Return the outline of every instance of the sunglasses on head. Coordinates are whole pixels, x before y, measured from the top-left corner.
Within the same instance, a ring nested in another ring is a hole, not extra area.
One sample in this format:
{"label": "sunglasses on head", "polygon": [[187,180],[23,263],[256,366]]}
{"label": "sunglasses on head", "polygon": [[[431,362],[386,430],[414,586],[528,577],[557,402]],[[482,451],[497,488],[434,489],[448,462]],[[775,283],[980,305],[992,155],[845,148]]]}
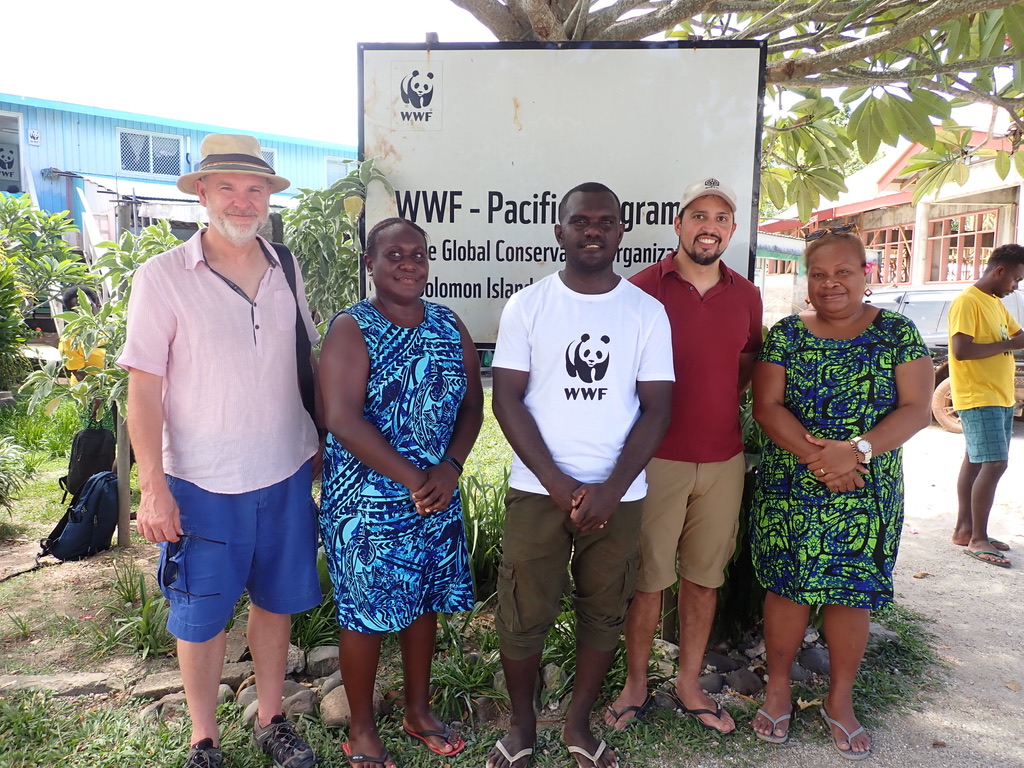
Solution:
{"label": "sunglasses on head", "polygon": [[853,224],[847,224],[829,228],[823,228],[810,233],[805,236],[805,242],[809,242],[821,238],[828,234],[835,235],[842,235],[851,233],[857,229],[857,225]]}

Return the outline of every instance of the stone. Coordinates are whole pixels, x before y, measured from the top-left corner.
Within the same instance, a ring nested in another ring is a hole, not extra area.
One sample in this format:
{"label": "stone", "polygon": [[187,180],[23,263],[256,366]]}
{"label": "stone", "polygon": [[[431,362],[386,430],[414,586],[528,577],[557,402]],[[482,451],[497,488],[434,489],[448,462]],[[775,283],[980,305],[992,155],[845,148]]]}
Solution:
{"label": "stone", "polygon": [[725,685],[725,675],[720,673],[710,673],[702,675],[698,678],[698,682],[703,690],[708,693],[713,694],[720,693]]}
{"label": "stone", "polygon": [[286,675],[299,674],[304,671],[306,662],[305,655],[299,647],[289,644],[285,672]]}
{"label": "stone", "polygon": [[552,662],[543,667],[542,674],[543,686],[544,690],[550,693],[556,691],[564,682],[566,678],[561,668]]}
{"label": "stone", "polygon": [[306,674],[315,677],[326,677],[339,669],[339,649],[337,645],[323,646],[312,649],[306,656]]}
{"label": "stone", "polygon": [[654,638],[652,645],[652,653],[670,661],[674,661],[678,659],[679,655],[679,647],[675,644],[660,638]]}
{"label": "stone", "polygon": [[321,718],[324,724],[329,727],[336,727],[349,724],[351,712],[344,685],[339,685],[322,698],[320,705]]}
{"label": "stone", "polygon": [[739,669],[731,672],[726,675],[726,681],[731,689],[737,693],[746,696],[752,696],[763,688],[763,682],[759,676],[747,669]]}
{"label": "stone", "polygon": [[765,655],[765,643],[762,638],[759,642],[743,650],[744,655],[751,659],[762,657]]}
{"label": "stone", "polygon": [[498,710],[493,700],[487,697],[479,697],[472,700],[473,708],[472,714],[474,725],[478,727],[495,719],[498,717]]}
{"label": "stone", "polygon": [[251,677],[254,679],[254,668],[252,660],[243,662],[226,663],[223,668],[221,678],[221,682],[230,686],[234,689],[238,689],[244,681]]}
{"label": "stone", "polygon": [[231,628],[226,634],[225,662],[229,663],[235,663],[250,658],[246,633],[247,631],[247,620],[248,614],[246,613],[236,619]]}
{"label": "stone", "polygon": [[812,681],[814,676],[813,673],[806,669],[797,662],[794,661],[791,670],[790,679],[794,682],[800,682],[804,683]]}
{"label": "stone", "polygon": [[316,694],[311,690],[307,688],[303,688],[303,690],[285,698],[282,705],[282,709],[285,716],[291,720],[295,720],[298,715],[316,716]]}
{"label": "stone", "polygon": [[[103,673],[68,673],[49,675],[0,675],[0,694],[29,690],[47,691],[57,696],[76,696],[96,694],[113,693],[123,690],[123,686]],[[160,693],[149,698],[159,698]]]}
{"label": "stone", "polygon": [[740,668],[742,664],[726,655],[713,651],[708,651],[705,655],[702,662],[703,668],[711,668],[715,671],[722,673],[727,673]]}
{"label": "stone", "polygon": [[496,692],[503,694],[507,697],[508,692],[505,675],[503,670],[499,670],[494,674],[493,681],[493,687]]}
{"label": "stone", "polygon": [[149,675],[135,685],[132,691],[132,697],[158,699],[170,693],[178,693],[184,690],[180,672],[176,670]]}
{"label": "stone", "polygon": [[656,690],[651,692],[652,694],[654,707],[658,709],[675,710],[678,706],[676,701],[664,691]]}
{"label": "stone", "polygon": [[333,690],[342,684],[343,680],[340,671],[337,671],[326,678],[320,687],[320,694],[321,698],[325,696]]}
{"label": "stone", "polygon": [[676,667],[673,662],[666,660],[659,660],[654,663],[655,671],[655,675],[662,678],[671,679],[675,678],[676,674]]}
{"label": "stone", "polygon": [[819,640],[820,636],[819,632],[812,627],[808,627],[804,636],[803,643],[808,647],[814,644]]}
{"label": "stone", "polygon": [[868,645],[873,646],[889,643],[900,643],[900,636],[894,631],[875,622],[870,622],[869,626]]}
{"label": "stone", "polygon": [[151,725],[156,725],[160,723],[162,719],[162,702],[158,700],[150,703],[140,711],[138,717],[141,722]]}
{"label": "stone", "polygon": [[302,684],[290,679],[285,679],[283,686],[283,698],[287,698],[297,693],[308,690],[307,686],[302,685]]}
{"label": "stone", "polygon": [[829,656],[827,650],[819,646],[813,646],[813,647],[802,650],[798,657],[799,663],[804,667],[815,674],[826,675],[830,675],[830,665]]}
{"label": "stone", "polygon": [[252,701],[246,708],[243,714],[243,722],[247,728],[252,728],[258,714],[258,710],[259,706],[257,701]]}
{"label": "stone", "polygon": [[231,686],[223,683],[218,687],[217,702],[218,705],[227,703],[233,700],[234,696],[234,692]]}
{"label": "stone", "polygon": [[159,724],[182,713],[187,709],[187,705],[184,693],[168,694],[146,706],[138,715],[141,721],[153,724]]}
{"label": "stone", "polygon": [[252,685],[239,691],[235,699],[236,703],[243,708],[256,701],[257,701],[257,691],[256,686]]}

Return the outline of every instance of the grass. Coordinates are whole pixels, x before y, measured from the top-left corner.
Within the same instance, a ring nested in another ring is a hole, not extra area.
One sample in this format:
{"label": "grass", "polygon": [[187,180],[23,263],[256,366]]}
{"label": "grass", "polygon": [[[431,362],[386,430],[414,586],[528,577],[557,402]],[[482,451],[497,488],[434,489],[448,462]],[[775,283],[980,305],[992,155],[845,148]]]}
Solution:
{"label": "grass", "polygon": [[[131,559],[136,553],[115,551],[91,562],[114,563],[102,580],[84,581],[71,602],[88,620],[57,614],[44,603],[22,610],[25,596],[40,592],[40,570],[0,585],[0,647],[24,649],[31,641],[34,655],[4,653],[4,672],[52,672],[52,661],[28,659],[68,644],[85,659],[90,652],[152,656],[164,653],[160,607],[164,599],[154,592],[151,575],[142,574]],[[122,696],[59,698],[37,693],[0,695],[0,765],[12,768],[52,764],[76,768],[132,765],[161,766],[181,764],[188,738],[189,721],[186,713],[159,725],[140,725],[137,716],[142,703]],[[493,689],[493,677],[498,668],[497,639],[490,616],[494,600],[482,600],[473,612],[441,619],[437,655],[433,668],[434,704],[444,716],[460,720],[468,746],[464,753],[449,761],[453,768],[481,764],[495,740],[504,734],[497,724],[472,722],[473,699],[481,695],[503,700]],[[900,642],[870,648],[856,688],[856,707],[866,727],[880,724],[883,714],[921,705],[929,692],[941,686],[941,673],[931,649],[934,642],[921,617],[898,607],[879,620],[900,634]],[[625,765],[673,765],[722,759],[735,766],[761,765],[774,748],[755,739],[749,727],[755,704],[729,705],[740,728],[726,740],[702,730],[695,721],[667,710],[656,711],[628,732],[604,734]],[[486,561],[494,557],[502,508],[500,494],[512,453],[490,413],[488,392],[485,424],[474,451],[466,462],[465,488],[475,575],[487,585]],[[44,534],[64,511],[56,478],[66,470],[66,457],[44,459],[24,489],[11,522],[21,536]],[[266,766],[266,759],[252,747],[238,707],[228,704],[219,711],[224,748],[233,767]],[[438,758],[401,733],[401,711],[384,716],[379,727],[398,764],[411,768],[437,768]],[[575,659],[575,642],[570,614],[562,614],[545,650],[544,663],[555,663],[565,674],[565,690],[571,684]],[[570,765],[561,737],[558,713],[542,716],[534,767]],[[337,642],[332,600],[295,622],[304,647]],[[303,722],[324,768],[348,766],[339,748],[346,731],[326,727],[317,719]],[[402,686],[397,637],[388,635],[383,644],[379,683],[385,692]],[[814,708],[797,716],[793,732],[824,744],[828,737]],[[624,677],[624,654],[619,650],[602,692],[602,703],[618,691]],[[810,703],[825,696],[827,680],[814,685],[795,687],[794,695]],[[80,668],[95,669],[97,664],[86,662]],[[0,419],[0,435],[8,423]],[[25,435],[34,430],[18,426]]]}

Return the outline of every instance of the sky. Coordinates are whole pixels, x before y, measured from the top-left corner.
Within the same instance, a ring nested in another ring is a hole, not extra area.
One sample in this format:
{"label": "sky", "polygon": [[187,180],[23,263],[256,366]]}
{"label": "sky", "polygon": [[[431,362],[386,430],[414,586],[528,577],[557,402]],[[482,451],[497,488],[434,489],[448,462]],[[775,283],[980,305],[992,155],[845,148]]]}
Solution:
{"label": "sky", "polygon": [[241,131],[261,132],[355,145],[357,141],[357,42],[424,42],[426,32],[437,32],[441,42],[492,42],[496,38],[470,14],[446,0],[285,0],[278,2],[229,3],[222,0],[155,2],[151,0],[52,0],[48,3],[4,2],[4,65],[0,79],[0,93],[66,102],[221,126]]}

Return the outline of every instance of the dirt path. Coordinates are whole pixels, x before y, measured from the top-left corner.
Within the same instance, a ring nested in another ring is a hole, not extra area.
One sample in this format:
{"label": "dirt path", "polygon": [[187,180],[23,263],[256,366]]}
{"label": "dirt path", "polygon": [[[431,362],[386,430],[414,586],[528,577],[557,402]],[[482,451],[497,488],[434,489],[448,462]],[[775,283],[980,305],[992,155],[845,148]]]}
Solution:
{"label": "dirt path", "polygon": [[[916,435],[905,448],[906,520],[896,572],[897,602],[935,621],[930,630],[938,637],[938,656],[949,666],[948,685],[918,712],[890,717],[882,728],[873,730],[876,756],[864,765],[906,768],[1021,768],[1024,764],[1024,520],[1024,424],[1016,423],[1009,470],[999,485],[989,533],[1011,545],[1012,569],[988,566],[966,557],[949,539],[956,513],[955,481],[963,455],[963,438],[933,426]],[[812,744],[796,738],[763,763],[764,768],[806,768],[849,764],[816,737]],[[701,768],[722,768],[732,763],[701,760]],[[801,717],[819,717],[809,709]],[[918,573],[932,574],[923,578],[913,578]]]}

